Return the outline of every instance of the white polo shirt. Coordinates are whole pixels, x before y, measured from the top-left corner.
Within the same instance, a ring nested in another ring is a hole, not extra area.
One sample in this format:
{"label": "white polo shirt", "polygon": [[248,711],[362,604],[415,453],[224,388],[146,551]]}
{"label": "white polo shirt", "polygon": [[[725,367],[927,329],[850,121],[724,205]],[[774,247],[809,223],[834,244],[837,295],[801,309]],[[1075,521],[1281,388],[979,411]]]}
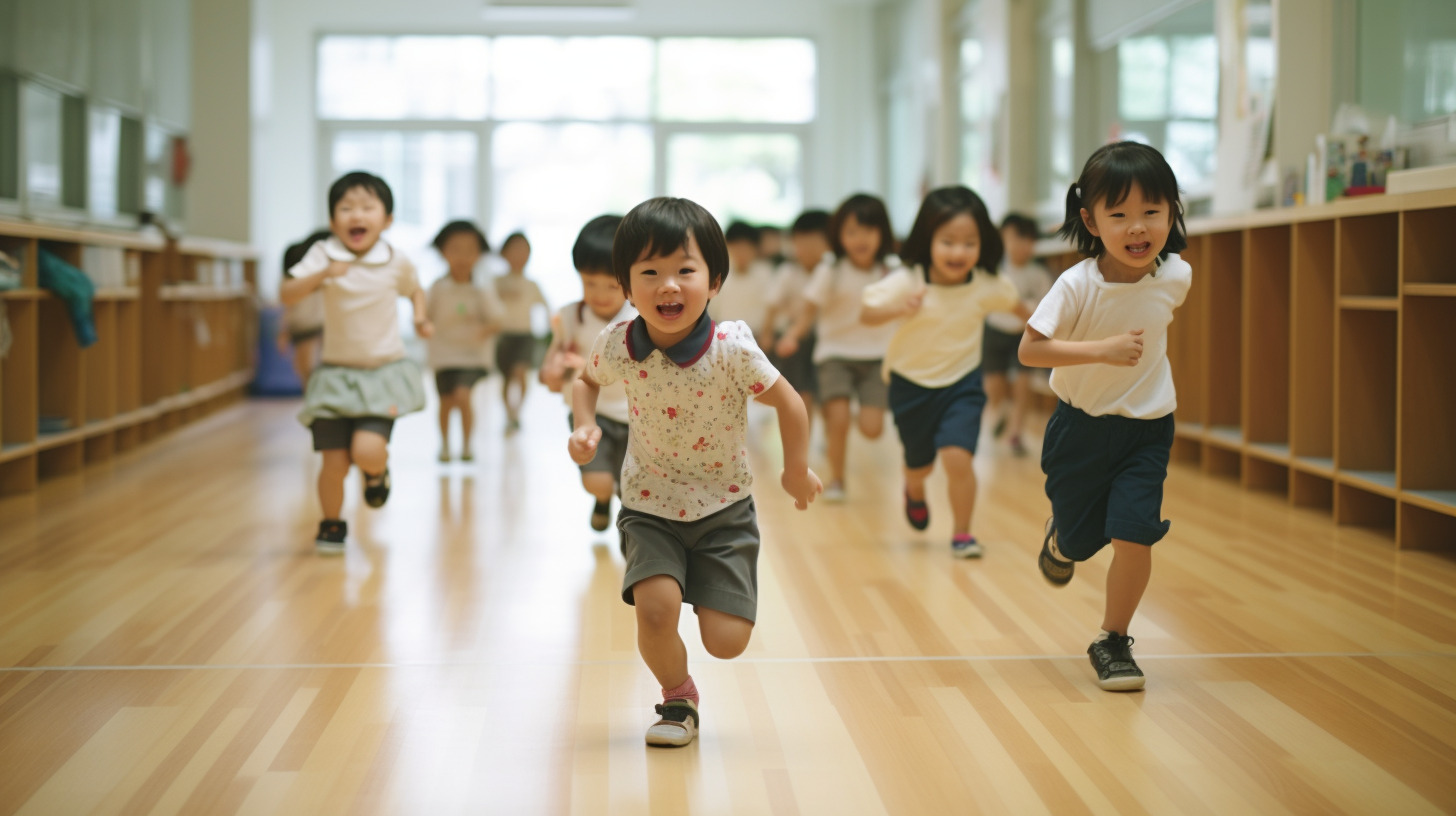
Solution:
{"label": "white polo shirt", "polygon": [[814,271],[803,294],[804,299],[818,306],[817,339],[814,355],[815,364],[834,358],[859,361],[883,359],[896,327],[895,322],[879,326],[869,326],[860,321],[861,295],[866,288],[884,278],[888,271],[885,265],[877,264],[870,270],[858,269],[847,259],[824,262]]}
{"label": "white polo shirt", "polygon": [[325,329],[321,359],[326,364],[371,369],[405,357],[405,351],[398,323],[397,298],[412,296],[420,287],[415,266],[381,238],[363,257],[357,257],[335,236],[313,245],[290,273],[295,279],[318,273],[337,260],[350,264],[346,275],[325,280],[319,290],[323,293]]}
{"label": "white polo shirt", "polygon": [[[631,303],[625,301],[617,314],[607,321],[598,317],[584,301],[578,301],[562,308],[559,312],[558,324],[561,335],[561,347],[565,350],[585,357],[594,344],[598,336],[610,326],[629,321],[636,317],[638,313]],[[596,414],[620,423],[628,424],[629,416],[626,391],[620,382],[601,383],[601,388],[597,403]],[[567,382],[562,390],[568,408],[572,407],[573,391],[572,382]]]}

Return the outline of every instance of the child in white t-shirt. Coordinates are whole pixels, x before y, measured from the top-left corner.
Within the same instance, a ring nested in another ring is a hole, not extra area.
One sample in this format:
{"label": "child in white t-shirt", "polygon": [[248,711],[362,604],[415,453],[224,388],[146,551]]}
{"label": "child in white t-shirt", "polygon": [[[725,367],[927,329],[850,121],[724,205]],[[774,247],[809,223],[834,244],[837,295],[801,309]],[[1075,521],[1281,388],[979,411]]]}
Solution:
{"label": "child in white t-shirt", "polygon": [[780,339],[776,349],[780,357],[791,357],[812,328],[816,331],[815,359],[831,479],[825,490],[825,501],[844,502],[848,434],[852,421],[851,398],[859,403],[858,427],[868,440],[881,436],[889,396],[881,372],[883,358],[895,329],[892,324],[870,327],[860,320],[862,291],[888,274],[887,259],[895,243],[885,203],[873,195],[855,194],[842,203],[831,219],[829,233],[834,259],[817,267],[804,294],[804,307],[796,324]]}
{"label": "child in white t-shirt", "polygon": [[[1020,367],[1017,358],[1020,341],[1025,329],[1025,320],[1010,312],[998,312],[986,316],[982,365],[989,413],[994,421],[993,437],[1000,438],[1004,432],[1014,455],[1025,456],[1026,449],[1021,435],[1031,396],[1031,372]],[[1028,312],[1033,311],[1052,286],[1054,278],[1034,256],[1038,231],[1035,221],[1025,215],[1010,213],[1002,220],[1001,233],[1005,253],[1001,275],[1015,285]],[[1009,392],[1011,405],[1006,407]]]}
{"label": "child in white t-shirt", "polygon": [[801,400],[770,364],[743,322],[715,323],[706,310],[728,273],[727,251],[721,230],[708,211],[687,199],[656,198],[639,205],[626,215],[614,238],[612,269],[640,315],[599,334],[575,386],[574,429],[568,448],[577,464],[591,463],[603,436],[595,418],[602,385],[621,382],[628,396],[630,435],[622,476],[622,507],[618,520],[626,561],[622,595],[636,610],[639,652],[662,687],[663,703],[655,707],[660,719],[647,730],[648,745],[687,745],[699,728],[698,698],[678,626],[682,603],[694,605],[705,650],[722,660],[738,656],[747,647],[756,619],[758,532],[746,446],[747,402],[754,397],[777,410],[785,463],[780,483],[803,510],[822,488],[807,464],[807,421]]}
{"label": "child in white t-shirt", "polygon": [[532,317],[535,307],[550,308],[538,285],[524,274],[531,255],[531,246],[524,233],[517,232],[509,235],[501,246],[500,255],[508,264],[508,272],[493,279],[496,296],[504,310],[500,334],[496,342],[496,366],[502,377],[502,395],[507,415],[506,433],[519,431],[521,410],[527,390],[527,375],[534,359],[536,339],[532,329]]}
{"label": "child in white t-shirt", "polygon": [[[612,271],[612,242],[622,216],[604,215],[591,220],[583,227],[572,250],[573,263],[582,279],[583,299],[562,307],[554,323],[553,339],[541,371],[541,380],[551,391],[564,393],[568,409],[573,403],[573,383],[585,366],[584,356],[602,332],[614,325],[632,320],[638,315]],[[628,402],[625,388],[620,382],[603,384],[596,404],[596,423],[602,432],[594,460],[580,467],[583,487],[596,499],[589,522],[595,531],[605,531],[610,524],[611,498],[617,491],[626,454],[629,428]]]}
{"label": "child in white t-shirt", "polygon": [[1053,368],[1050,384],[1060,401],[1046,429],[1041,462],[1052,507],[1038,563],[1045,578],[1058,587],[1071,580],[1075,566],[1111,543],[1114,553],[1107,577],[1103,630],[1087,651],[1101,688],[1112,691],[1142,689],[1145,680],[1132,655],[1128,628],[1150,578],[1152,546],[1166,535],[1170,525],[1161,515],[1162,494],[1174,432],[1175,386],[1166,353],[1168,327],[1190,288],[1192,270],[1176,253],[1187,247],[1176,176],[1159,152],[1144,144],[1120,141],[1095,151],[1067,195],[1067,217],[1060,232],[1090,257],[1062,274],[1029,320],[1019,353],[1023,365]]}
{"label": "child in white t-shirt", "polygon": [[473,462],[472,435],[474,420],[471,391],[477,382],[487,376],[489,363],[487,355],[488,339],[498,331],[503,309],[495,297],[493,287],[477,286],[474,281],[474,269],[489,248],[485,235],[470,221],[454,221],[442,228],[432,243],[448,264],[448,274],[435,282],[430,288],[427,300],[427,312],[437,332],[429,341],[429,363],[434,372],[440,400],[439,421],[441,436],[440,462],[450,462],[449,426],[452,413],[458,412],[461,418],[462,440],[461,462]]}
{"label": "child in white t-shirt", "polygon": [[769,309],[766,320],[774,334],[774,350],[769,359],[804,400],[812,429],[814,409],[817,399],[817,375],[814,359],[816,337],[811,327],[806,335],[795,343],[795,352],[787,357],[777,354],[778,343],[789,333],[804,309],[805,293],[814,272],[830,253],[829,228],[831,215],[825,210],[809,210],[800,214],[792,224],[790,241],[793,257],[780,264],[768,297]]}
{"label": "child in white t-shirt", "polygon": [[724,231],[730,262],[730,270],[720,293],[713,298],[711,314],[718,322],[739,321],[746,323],[762,347],[768,348],[772,338],[772,332],[767,320],[769,305],[768,300],[773,284],[773,267],[760,259],[758,229],[742,221],[733,221]]}
{"label": "child in white t-shirt", "polygon": [[889,346],[883,370],[889,383],[889,402],[903,446],[906,478],[904,497],[906,518],[916,530],[925,530],[930,520],[924,484],[938,457],[946,471],[953,517],[952,554],[960,558],[980,557],[982,549],[970,530],[977,486],[973,465],[985,401],[981,373],[983,318],[992,311],[1013,311],[1029,317],[1011,281],[997,274],[1003,246],[982,200],[969,188],[958,186],[937,189],[928,194],[900,253],[907,266],[864,290],[862,320],[870,326],[901,320]]}
{"label": "child in white t-shirt", "polygon": [[[285,353],[290,353],[294,369],[301,386],[305,387],[317,363],[322,344],[324,313],[322,293],[315,292],[299,302],[284,309],[283,327],[278,338],[278,348]],[[297,243],[290,245],[285,251],[282,265],[284,277],[289,277],[291,270],[315,244],[328,239],[333,234],[328,230],[319,230]]]}

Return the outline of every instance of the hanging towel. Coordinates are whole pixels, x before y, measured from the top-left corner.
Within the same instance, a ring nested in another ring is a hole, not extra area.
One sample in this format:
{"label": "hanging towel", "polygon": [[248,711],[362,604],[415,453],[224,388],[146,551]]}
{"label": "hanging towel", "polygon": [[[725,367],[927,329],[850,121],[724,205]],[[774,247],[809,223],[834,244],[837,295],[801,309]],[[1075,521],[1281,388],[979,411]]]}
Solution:
{"label": "hanging towel", "polygon": [[39,286],[49,290],[66,303],[78,343],[83,349],[97,342],[93,312],[94,285],[83,272],[42,247],[38,255],[38,270]]}

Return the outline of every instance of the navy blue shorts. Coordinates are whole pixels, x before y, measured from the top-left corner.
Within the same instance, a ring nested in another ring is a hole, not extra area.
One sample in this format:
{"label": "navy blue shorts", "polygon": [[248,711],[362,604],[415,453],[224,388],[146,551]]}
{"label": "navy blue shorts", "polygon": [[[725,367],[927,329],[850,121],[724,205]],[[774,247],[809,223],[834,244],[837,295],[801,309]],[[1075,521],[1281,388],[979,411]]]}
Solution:
{"label": "navy blue shorts", "polygon": [[962,448],[974,454],[977,447],[986,395],[982,387],[982,376],[979,367],[955,383],[944,388],[926,388],[892,372],[889,388],[889,403],[904,450],[904,460],[907,467],[913,469],[928,467],[933,463],[938,450],[949,447]]}
{"label": "navy blue shorts", "polygon": [[1093,416],[1060,401],[1048,424],[1044,438],[1041,465],[1047,477],[1045,489],[1051,502],[1060,553],[1075,561],[1086,561],[1114,539],[1151,546],[1165,536],[1171,523],[1161,518],[1163,490],[1174,432],[1173,414],[1155,419],[1136,419],[1113,415]]}

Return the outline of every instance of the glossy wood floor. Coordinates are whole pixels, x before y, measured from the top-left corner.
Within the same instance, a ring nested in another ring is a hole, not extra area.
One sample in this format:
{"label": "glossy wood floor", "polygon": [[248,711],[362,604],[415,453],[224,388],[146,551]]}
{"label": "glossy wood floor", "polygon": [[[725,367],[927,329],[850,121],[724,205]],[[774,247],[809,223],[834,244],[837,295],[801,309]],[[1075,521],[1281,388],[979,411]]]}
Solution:
{"label": "glossy wood floor", "polygon": [[[731,663],[712,660],[688,637],[705,716],[701,740],[684,750],[648,750],[642,743],[657,688],[636,657],[632,611],[620,602],[617,539],[588,530],[589,506],[564,451],[564,407],[537,392],[523,434],[504,440],[492,388],[476,392],[484,411],[477,464],[437,465],[433,418],[421,414],[399,423],[394,448],[394,496],[382,511],[363,509],[350,483],[351,551],[341,560],[314,556],[314,462],[290,402],[240,405],[110,464],[0,503],[0,814],[654,813],[817,814],[1055,813],[1432,813],[1456,811],[1456,562],[1441,554],[1396,552],[1387,540],[1182,467],[1171,474],[1165,511],[1174,522],[1134,632],[1148,691],[1116,696],[1097,689],[1083,652],[1099,621],[1106,560],[1089,562],[1064,591],[1047,588],[1033,564],[1047,507],[1035,458],[1015,459],[988,442],[977,462],[984,483],[977,527],[988,553],[979,563],[954,562],[938,481],[930,535],[913,534],[900,517],[895,442],[852,442],[851,504],[795,512],[770,475],[758,483],[762,533],[760,625],[747,655]],[[765,442],[759,472],[770,473],[774,451]]]}

